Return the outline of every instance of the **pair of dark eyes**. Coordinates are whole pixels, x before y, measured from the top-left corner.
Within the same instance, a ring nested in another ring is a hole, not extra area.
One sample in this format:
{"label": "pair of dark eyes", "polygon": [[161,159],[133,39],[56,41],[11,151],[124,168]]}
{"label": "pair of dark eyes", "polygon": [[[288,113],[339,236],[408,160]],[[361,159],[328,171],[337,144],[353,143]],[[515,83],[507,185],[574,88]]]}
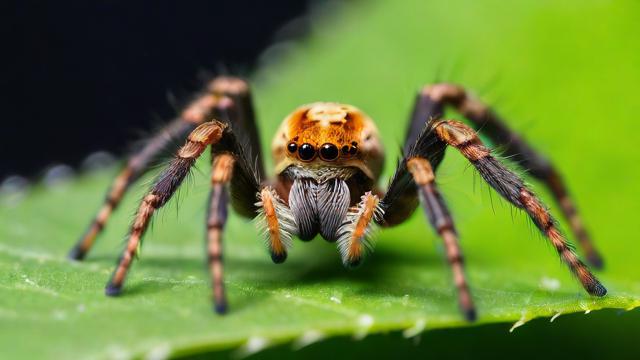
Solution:
{"label": "pair of dark eyes", "polygon": [[[296,143],[293,142],[288,144],[287,148],[290,153],[294,153],[297,151],[300,159],[304,161],[311,161],[316,155],[316,150],[314,146],[308,143],[304,143],[298,147]],[[321,159],[327,161],[332,161],[338,158],[339,154],[338,146],[330,143],[325,143],[319,148],[318,153]],[[345,155],[348,154],[354,155],[357,151],[355,144],[350,147],[345,145],[342,150]]]}

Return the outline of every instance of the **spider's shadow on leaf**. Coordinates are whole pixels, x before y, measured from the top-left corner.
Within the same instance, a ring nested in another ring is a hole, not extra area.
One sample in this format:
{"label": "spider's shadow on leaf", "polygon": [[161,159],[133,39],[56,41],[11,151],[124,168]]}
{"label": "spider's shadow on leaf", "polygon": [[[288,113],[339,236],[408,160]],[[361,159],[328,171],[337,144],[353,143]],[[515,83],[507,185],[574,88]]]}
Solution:
{"label": "spider's shadow on leaf", "polygon": [[[333,247],[320,239],[313,240],[321,244],[305,249],[307,244],[298,244],[300,248],[283,264],[273,264],[266,253],[264,258],[236,258],[230,253],[225,268],[232,282],[234,277],[253,278],[257,289],[285,289],[290,287],[339,282],[359,283],[375,293],[377,289],[388,294],[388,287],[379,284],[389,282],[390,268],[423,266],[427,267],[446,266],[441,258],[435,253],[425,254],[380,248],[370,255],[362,265],[354,269],[347,269],[342,265],[338,254]],[[157,277],[170,278],[166,270],[171,268],[177,282],[185,276],[179,273],[191,274],[201,272],[201,280],[208,284],[208,271],[204,257],[182,256],[164,256],[148,254],[136,262],[135,266],[146,273],[151,278]],[[130,281],[124,294],[134,296],[151,294],[170,290],[171,284],[148,279]],[[110,264],[113,260],[113,255],[104,253],[93,255],[89,261]]]}

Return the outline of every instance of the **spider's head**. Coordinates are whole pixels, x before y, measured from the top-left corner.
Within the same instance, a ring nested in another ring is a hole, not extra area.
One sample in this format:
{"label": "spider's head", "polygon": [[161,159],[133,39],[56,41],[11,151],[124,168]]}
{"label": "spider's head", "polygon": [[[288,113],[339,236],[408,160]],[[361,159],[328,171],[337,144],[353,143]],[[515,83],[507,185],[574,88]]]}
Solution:
{"label": "spider's head", "polygon": [[276,171],[279,173],[291,165],[295,165],[305,168],[321,168],[350,167],[359,169],[374,180],[379,175],[383,159],[383,151],[376,127],[368,116],[354,106],[343,104],[327,102],[319,102],[301,106],[286,117],[277,133],[273,143],[273,155],[278,165]]}

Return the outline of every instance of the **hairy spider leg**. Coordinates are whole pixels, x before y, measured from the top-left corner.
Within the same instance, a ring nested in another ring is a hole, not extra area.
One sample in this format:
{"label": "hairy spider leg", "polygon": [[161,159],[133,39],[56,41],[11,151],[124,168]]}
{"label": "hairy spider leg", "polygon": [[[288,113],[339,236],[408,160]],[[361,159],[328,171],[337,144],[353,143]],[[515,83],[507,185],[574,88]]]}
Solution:
{"label": "hairy spider leg", "polygon": [[126,247],[111,278],[108,283],[105,290],[106,295],[115,296],[120,293],[127,273],[140,245],[141,239],[146,230],[154,212],[165,204],[173,195],[188,174],[195,161],[209,145],[219,142],[229,125],[217,121],[213,121],[202,124],[189,134],[186,144],[180,148],[176,156],[169,165],[158,177],[151,190],[143,199],[136,214],[130,230]]}
{"label": "hairy spider leg", "polygon": [[[230,199],[228,186],[234,174],[234,167],[239,167],[235,174],[249,184],[248,192],[253,193],[258,186],[259,179],[264,170],[260,153],[260,146],[249,86],[243,79],[225,76],[216,78],[210,85],[209,91],[220,98],[219,105],[214,110],[214,117],[234,128],[247,137],[250,143],[248,147],[249,158],[257,161],[255,170],[246,160],[245,156],[239,152],[240,145],[234,136],[227,136],[227,140],[222,140],[211,148],[212,167],[211,172],[211,188],[207,206],[206,233],[207,250],[208,254],[207,261],[211,276],[212,298],[214,311],[220,314],[226,313],[228,306],[225,292],[224,281],[223,245],[224,229],[227,219]],[[243,205],[245,215],[255,210],[250,203]],[[236,161],[236,154],[240,156],[240,161]]]}
{"label": "hairy spider leg", "polygon": [[384,212],[384,217],[381,224],[389,227],[406,221],[420,203],[432,227],[443,241],[448,261],[452,271],[453,280],[457,290],[458,301],[461,311],[468,321],[475,321],[477,314],[476,310],[464,271],[464,261],[453,219],[448,208],[435,183],[435,170],[442,161],[446,145],[433,136],[427,123],[431,121],[433,116],[433,108],[417,102],[414,108],[404,147],[404,156],[399,163],[395,173],[382,200]]}
{"label": "hairy spider leg", "polygon": [[359,266],[367,253],[372,252],[374,246],[372,237],[375,224],[383,218],[384,211],[382,207],[378,196],[369,191],[362,196],[360,201],[357,205],[350,208],[348,212],[345,220],[338,230],[338,237],[337,242],[344,266],[351,268]]}
{"label": "hairy spider leg", "polygon": [[445,248],[447,259],[452,271],[453,280],[457,290],[458,302],[461,311],[468,321],[475,321],[477,313],[465,274],[463,257],[453,219],[448,208],[435,183],[435,170],[440,164],[444,156],[446,145],[433,136],[428,124],[433,118],[433,107],[417,102],[413,110],[403,150],[404,154],[398,165],[385,194],[381,201],[384,215],[379,224],[385,226],[394,226],[407,220],[417,207],[421,203],[429,223],[442,240]]}
{"label": "hairy spider leg", "polygon": [[275,189],[270,186],[265,186],[258,194],[258,201],[256,204],[258,207],[258,226],[262,228],[268,250],[274,263],[279,264],[283,263],[287,259],[288,249],[291,247],[293,236],[299,235],[298,227],[295,221],[291,210],[278,194]]}
{"label": "hairy spider leg", "polygon": [[116,209],[129,187],[148,170],[151,165],[172,143],[174,139],[183,137],[195,128],[196,124],[184,121],[183,119],[176,119],[152,138],[141,151],[132,156],[114,180],[108,191],[103,204],[95,217],[91,222],[86,230],[68,254],[69,258],[75,260],[83,260],[92,247],[97,237],[105,227],[109,218]]}
{"label": "hairy spider leg", "polygon": [[600,297],[606,295],[607,290],[590,271],[587,267],[576,255],[557,227],[555,220],[540,200],[528,189],[523,180],[493,157],[490,150],[484,146],[473,129],[464,124],[454,121],[438,121],[433,124],[433,133],[439,139],[448,145],[458,149],[461,154],[467,158],[478,171],[484,180],[504,198],[516,207],[525,211],[544,235],[552,244],[562,260],[579,280],[586,291],[591,295]]}
{"label": "hairy spider leg", "polygon": [[418,156],[407,159],[406,164],[408,170],[411,174],[419,190],[420,199],[422,203],[426,215],[430,223],[444,242],[447,259],[452,269],[454,283],[458,292],[458,300],[460,308],[468,321],[475,321],[476,317],[476,311],[465,275],[464,268],[464,261],[461,249],[458,242],[458,235],[455,229],[454,223],[449,211],[444,200],[440,194],[435,183],[435,177],[432,166],[426,158]]}
{"label": "hairy spider leg", "polygon": [[[487,136],[495,145],[503,148],[503,154],[522,166],[531,175],[542,182],[551,192],[562,211],[563,215],[568,221],[573,233],[584,252],[589,263],[596,268],[603,268],[603,259],[593,243],[588,233],[565,184],[556,168],[542,155],[531,147],[521,136],[509,128],[501,118],[485,104],[471,95],[461,87],[456,85],[442,83],[424,87],[417,99],[417,107],[428,109],[434,118],[441,118],[446,105],[452,106],[471,122],[473,127]],[[414,119],[411,128],[424,125],[424,120]]]}
{"label": "hairy spider leg", "polygon": [[[242,120],[246,119],[246,127],[255,129],[255,122],[248,84],[243,80],[226,76],[213,79],[207,86],[206,90],[194,98],[182,111],[179,117],[175,119],[148,141],[142,149],[130,157],[125,166],[114,180],[98,213],[91,222],[86,230],[69,252],[68,258],[75,260],[83,260],[91,249],[97,237],[105,227],[109,218],[117,208],[129,187],[145,173],[149,170],[153,163],[159,159],[165,151],[169,150],[175,139],[181,139],[188,135],[195,127],[211,118],[214,110],[220,99],[225,96],[231,97],[241,104]],[[252,148],[259,152],[259,142]],[[252,142],[256,136],[250,134]]]}
{"label": "hairy spider leg", "polygon": [[[448,259],[453,268],[454,277],[458,290],[460,306],[467,319],[473,320],[476,314],[464,275],[462,257],[457,241],[457,237],[451,216],[435,185],[435,178],[433,174],[441,162],[447,146],[457,147],[476,167],[487,182],[517,207],[525,210],[554,246],[564,263],[568,265],[589,293],[598,296],[606,295],[606,290],[577,257],[559,232],[552,217],[544,206],[525,185],[523,181],[493,158],[489,150],[481,144],[474,130],[458,123],[444,127],[448,122],[439,122],[445,102],[434,101],[422,92],[417,98],[406,137],[406,142],[403,149],[405,156],[400,162],[382,200],[384,215],[380,225],[391,226],[404,222],[413,212],[417,206],[419,198],[432,225],[444,240]],[[457,133],[445,130],[461,126],[464,130],[464,137]],[[458,141],[453,140],[454,135],[458,135]]]}
{"label": "hairy spider leg", "polygon": [[[179,187],[198,157],[211,145],[213,163],[212,172],[212,185],[207,222],[208,226],[207,233],[210,267],[212,271],[212,279],[214,295],[214,309],[222,313],[226,308],[223,286],[221,254],[222,232],[226,218],[226,208],[229,198],[235,210],[241,215],[251,218],[255,217],[258,208],[255,203],[255,195],[260,189],[260,182],[253,164],[247,157],[246,147],[242,145],[231,128],[239,117],[238,107],[230,97],[221,96],[214,111],[224,122],[216,120],[202,124],[189,134],[186,144],[179,149],[176,156],[165,171],[161,173],[147,196],[143,199],[130,230],[127,245],[105,290],[106,294],[113,296],[120,293],[128,270],[137,251],[139,245],[154,212],[165,204]],[[230,196],[226,197],[226,184],[229,184]],[[215,225],[209,227],[210,222]],[[230,181],[232,176],[235,181]]]}
{"label": "hairy spider leg", "polygon": [[229,110],[233,114],[228,114],[229,118],[220,117],[220,121],[228,121],[232,126],[238,135],[242,135],[241,141],[249,141],[246,152],[249,159],[256,162],[254,167],[259,179],[265,179],[266,174],[264,168],[261,143],[259,133],[259,127],[256,119],[250,87],[247,81],[237,77],[227,76],[219,76],[210,83],[209,90],[212,94],[223,97],[229,97],[233,102],[233,108]]}
{"label": "hairy spider leg", "polygon": [[229,194],[226,186],[232,177],[235,158],[230,154],[223,153],[216,156],[212,154],[213,161],[211,175],[211,189],[208,201],[206,226],[207,224],[207,230],[206,234],[207,240],[207,250],[208,254],[207,259],[211,277],[211,281],[214,309],[217,313],[222,314],[227,311],[228,305],[226,298],[223,277],[223,234],[228,215]]}

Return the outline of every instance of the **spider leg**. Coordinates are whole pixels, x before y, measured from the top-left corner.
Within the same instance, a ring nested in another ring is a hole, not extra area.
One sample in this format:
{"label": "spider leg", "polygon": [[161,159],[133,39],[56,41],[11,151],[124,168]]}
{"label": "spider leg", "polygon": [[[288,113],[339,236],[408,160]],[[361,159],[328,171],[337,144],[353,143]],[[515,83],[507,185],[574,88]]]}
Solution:
{"label": "spider leg", "polygon": [[96,238],[103,230],[109,218],[118,205],[131,184],[147,171],[151,164],[171,143],[173,139],[183,137],[195,128],[197,124],[186,122],[180,118],[172,123],[151,139],[141,151],[130,158],[125,166],[114,180],[106,195],[104,202],[99,211],[88,227],[85,232],[70,251],[68,257],[74,260],[83,260],[95,242]]}
{"label": "spider leg", "polygon": [[208,201],[207,216],[207,248],[208,254],[207,258],[211,276],[213,294],[214,310],[221,315],[227,311],[227,303],[223,279],[223,248],[222,244],[224,228],[227,220],[228,212],[229,195],[225,185],[230,181],[235,160],[233,156],[229,154],[221,154],[213,158],[211,177],[211,181],[212,187]]}
{"label": "spider leg", "polygon": [[383,213],[379,197],[371,192],[367,192],[362,196],[359,204],[349,209],[345,220],[342,225],[338,228],[337,237],[338,248],[340,252],[344,266],[351,268],[359,266],[367,253],[373,251],[372,233],[374,229],[374,225],[382,219]]}
{"label": "spider leg", "polygon": [[230,132],[228,125],[217,121],[211,121],[199,126],[189,134],[186,144],[180,148],[176,156],[169,165],[158,177],[149,193],[143,199],[136,214],[129,233],[126,247],[110,280],[107,285],[105,291],[107,295],[114,296],[120,293],[125,277],[140,244],[141,240],[154,212],[165,204],[176,191],[189,172],[195,161],[209,145],[217,143],[224,137],[229,137]]}
{"label": "spider leg", "polygon": [[[171,145],[174,139],[180,139],[186,136],[199,124],[210,118],[214,110],[218,106],[220,99],[226,96],[233,97],[240,105],[239,110],[243,114],[237,118],[246,128],[253,129],[251,135],[252,140],[258,137],[254,134],[257,130],[252,125],[255,123],[248,86],[243,80],[229,77],[219,77],[210,82],[206,90],[198,96],[185,107],[179,117],[173,121],[152,138],[147,143],[139,152],[130,157],[125,166],[114,180],[98,213],[89,225],[87,229],[69,252],[68,258],[75,260],[83,260],[106,225],[109,218],[117,208],[129,187],[147,171],[151,166]],[[253,147],[259,150],[259,143]]]}
{"label": "spider leg", "polygon": [[430,162],[425,157],[415,156],[406,160],[406,168],[412,176],[418,189],[420,197],[422,203],[429,222],[443,240],[448,260],[452,270],[454,282],[458,292],[458,300],[460,308],[468,321],[475,321],[476,317],[476,311],[468,285],[465,277],[463,256],[458,241],[458,236],[454,226],[453,220],[444,200],[440,194],[435,183],[435,176]]}
{"label": "spider leg", "polygon": [[524,181],[494,158],[488,148],[484,146],[473,129],[459,122],[453,121],[437,121],[424,131],[427,133],[435,135],[438,139],[450,146],[454,147],[473,164],[485,181],[503,197],[516,207],[524,210],[554,247],[563,261],[582,284],[586,291],[593,296],[602,296],[606,295],[607,290],[590,271],[587,267],[576,255],[556,226],[556,222],[541,201],[527,188]]}
{"label": "spider leg", "polygon": [[277,264],[283,263],[286,260],[288,251],[292,244],[292,237],[298,234],[298,229],[291,210],[285,203],[282,198],[272,186],[264,186],[258,194],[258,201],[256,204],[258,207],[259,226],[263,227],[267,247],[273,262]]}
{"label": "spider leg", "polygon": [[247,140],[249,144],[247,148],[247,155],[248,159],[253,161],[258,160],[254,170],[257,174],[259,179],[265,179],[265,172],[261,154],[261,143],[259,135],[259,128],[256,120],[250,88],[248,82],[240,78],[228,76],[220,76],[213,80],[209,86],[209,91],[213,94],[218,96],[230,98],[233,102],[233,106],[229,108],[232,113],[227,114],[228,118],[220,117],[221,120],[226,120],[232,124],[236,133],[240,131],[243,136],[242,140]]}
{"label": "spider leg", "polygon": [[458,302],[461,310],[468,321],[474,321],[476,317],[476,312],[472,297],[465,276],[463,258],[453,220],[447,207],[436,186],[434,171],[443,159],[446,144],[436,138],[429,129],[429,124],[425,127],[424,119],[430,119],[430,107],[417,105],[414,111],[412,124],[416,123],[415,119],[423,119],[420,126],[411,126],[407,135],[407,141],[404,152],[405,156],[400,162],[384,196],[381,202],[381,206],[384,211],[383,216],[378,222],[384,226],[394,226],[408,219],[420,202],[431,225],[444,242],[447,258],[452,270],[454,282],[458,292]]}
{"label": "spider leg", "polygon": [[[228,124],[235,127],[244,134],[248,134],[252,147],[249,151],[255,151],[248,156],[258,159],[258,169],[252,167],[235,136],[227,136],[227,138],[212,146],[212,161],[211,182],[212,186],[208,200],[207,215],[207,257],[208,265],[211,275],[211,281],[214,311],[220,314],[225,314],[228,308],[223,279],[223,240],[224,228],[227,220],[230,197],[227,187],[231,180],[242,181],[241,185],[234,187],[236,194],[239,188],[246,193],[255,193],[259,183],[260,172],[263,167],[260,155],[260,145],[257,138],[257,129],[251,125],[255,123],[254,115],[247,83],[243,80],[231,77],[219,77],[213,81],[209,90],[220,97],[220,105],[214,109],[215,117]],[[237,205],[244,208],[246,212],[254,211],[252,202]]]}
{"label": "spider leg", "polygon": [[[450,84],[443,83],[425,87],[418,96],[417,109],[429,112],[431,118],[441,118],[445,105],[451,105],[470,121],[476,130],[481,130],[497,146],[504,146],[504,155],[511,158],[522,166],[535,178],[541,181],[551,192],[562,211],[585,254],[590,264],[599,269],[603,266],[603,259],[595,247],[579,215],[575,205],[561,176],[552,164],[545,157],[535,150],[518,134],[509,128],[499,116],[480,101],[466,92],[462,87]],[[413,118],[412,127],[422,126],[426,118]]]}

